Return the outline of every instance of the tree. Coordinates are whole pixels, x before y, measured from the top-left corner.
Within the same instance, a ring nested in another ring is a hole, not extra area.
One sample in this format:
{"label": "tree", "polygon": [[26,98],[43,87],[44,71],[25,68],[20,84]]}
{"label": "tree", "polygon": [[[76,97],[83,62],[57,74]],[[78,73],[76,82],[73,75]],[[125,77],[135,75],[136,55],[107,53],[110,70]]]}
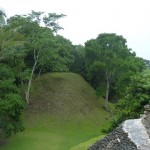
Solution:
{"label": "tree", "polygon": [[[46,56],[45,53],[47,54],[47,53],[51,48],[51,43],[53,46],[53,42],[54,36],[52,31],[56,32],[60,29],[61,29],[59,25],[56,21],[65,15],[50,14],[49,12],[48,17],[46,16],[42,17],[43,13],[44,12],[38,12],[32,11],[31,14],[26,15],[22,16],[17,15],[9,19],[9,24],[10,24],[16,28],[20,33],[24,34],[25,38],[26,38],[25,47],[28,50],[26,58],[28,59],[28,57],[33,57],[32,61],[29,60],[30,65],[32,64],[31,72],[30,77],[27,88],[26,92],[25,90],[26,100],[27,104],[29,104],[29,98],[31,85],[34,73],[36,69],[40,63],[43,57]],[[42,21],[45,23],[46,27],[42,27],[40,26],[41,22]],[[52,29],[51,31],[50,26]],[[42,62],[41,65],[42,67]]]}
{"label": "tree", "polygon": [[70,71],[77,73],[81,75],[85,78],[86,78],[85,63],[85,47],[81,45],[75,45],[72,51],[72,63],[70,65]]}
{"label": "tree", "polygon": [[62,14],[50,13],[48,13],[47,17],[46,14],[43,18],[43,21],[46,26],[47,27],[51,29],[52,29],[53,32],[57,33],[57,31],[63,29],[60,25],[59,27],[59,23],[57,21],[62,18],[66,16],[67,15]]}
{"label": "tree", "polygon": [[19,28],[16,28],[15,23],[11,23],[9,19],[7,23],[5,26],[4,26],[0,36],[1,36],[0,43],[0,48],[1,46],[0,53],[0,62],[2,62],[8,65],[12,68],[15,75],[16,81],[18,84],[21,83],[23,84],[24,81],[27,80],[28,77],[25,74],[28,72],[25,65],[24,59],[26,55],[26,51],[24,45],[25,47],[25,38],[23,34],[19,32]]}
{"label": "tree", "polygon": [[116,104],[115,109],[114,120],[113,120],[111,128],[113,128],[117,126],[119,124],[125,120],[130,119],[139,118],[140,114],[142,114],[144,110],[144,106],[149,103],[150,97],[150,71],[144,71],[143,73],[133,76],[130,84],[125,92],[125,96]]}
{"label": "tree", "polygon": [[22,121],[22,116],[24,109],[24,102],[21,96],[19,88],[18,89],[19,84],[17,83],[17,79],[20,75],[22,71],[22,68],[23,64],[21,60],[23,60],[22,56],[23,56],[21,49],[22,49],[23,43],[20,41],[24,38],[15,30],[12,29],[14,28],[9,28],[9,25],[5,23],[5,19],[4,18],[1,22],[0,33],[0,80],[0,135],[7,137],[24,129]]}
{"label": "tree", "polygon": [[[26,99],[27,104],[29,104],[29,98],[31,85],[34,73],[38,71],[39,73],[49,71],[67,71],[68,69],[67,65],[69,64],[69,56],[70,50],[72,46],[71,42],[62,37],[57,35],[55,37],[54,32],[56,33],[58,30],[62,29],[59,25],[57,21],[61,18],[66,16],[62,14],[58,15],[54,13],[48,13],[48,15],[46,15],[42,12],[37,12],[33,11],[29,14],[20,16],[21,15],[17,15],[12,17],[8,19],[8,23],[10,28],[18,32],[24,36],[24,47],[23,49],[25,53],[24,61],[27,68],[30,68],[31,71],[27,87],[27,90],[25,91]],[[41,27],[41,23],[45,23],[45,27]]]}
{"label": "tree", "polygon": [[[85,45],[85,50],[86,68],[90,82],[94,85],[95,88],[100,87],[98,88],[105,87],[105,102],[104,106],[107,110],[108,101],[111,88],[116,88],[112,85],[115,85],[120,77],[125,73],[133,72],[134,73],[138,71],[141,71],[139,66],[134,62],[138,62],[135,56],[127,46],[126,44],[126,40],[121,36],[115,34],[111,34],[103,33],[105,34],[100,34],[97,38],[86,42]],[[132,62],[132,68],[130,64],[130,63]],[[125,68],[128,67],[128,69]],[[128,78],[130,78],[129,75]]]}
{"label": "tree", "polygon": [[[43,55],[48,48],[49,46],[50,48],[51,40],[50,36],[52,37],[53,35],[51,31],[49,28],[51,28],[52,28],[53,31],[56,32],[61,29],[62,29],[56,21],[61,18],[65,16],[61,14],[62,15],[53,14],[49,13],[47,18],[45,15],[42,19],[46,26],[46,27],[46,28],[40,27],[41,20],[40,18],[43,13],[44,12],[38,12],[32,11],[32,13],[28,15],[28,19],[29,17],[33,23],[38,23],[35,25],[37,25],[35,29],[35,26],[33,31],[32,29],[31,38],[29,42],[31,48],[34,52],[34,63],[32,69],[31,75],[29,80],[28,87],[26,93],[26,101],[28,105],[29,103],[29,96],[31,85],[32,80],[34,72],[40,59],[39,57],[43,57],[41,55],[42,53]],[[36,32],[35,30],[36,28]],[[43,52],[44,50],[44,53]]]}
{"label": "tree", "polygon": [[0,131],[2,136],[2,134],[7,137],[24,129],[22,121],[22,116],[24,108],[24,102],[21,97],[19,91],[18,87],[14,84],[15,80],[15,75],[14,75],[12,70],[8,65],[2,64],[0,66]]}
{"label": "tree", "polygon": [[[46,60],[46,58],[50,57],[50,51],[56,50],[54,54],[57,54],[62,50],[56,51],[60,49],[56,39],[51,29],[47,27],[40,27],[40,18],[43,13],[37,12],[33,12],[32,16],[28,15],[22,15],[24,16],[17,15],[12,17],[8,19],[6,24],[0,28],[0,64],[1,62],[0,69],[0,130],[5,136],[9,136],[14,133],[21,131],[24,129],[22,121],[22,116],[25,104],[23,100],[20,92],[19,87],[28,81],[27,92],[26,96],[29,100],[29,94],[34,72],[39,66],[42,70],[42,60]],[[62,54],[57,55],[60,57]],[[65,54],[68,54],[67,50]],[[62,59],[63,61],[63,56]]]}
{"label": "tree", "polygon": [[28,49],[32,51],[30,52],[33,52],[33,56],[34,60],[33,65],[31,71],[32,69],[30,76],[29,83],[28,81],[28,86],[26,92],[26,101],[28,105],[29,103],[29,97],[31,85],[34,73],[36,69],[40,59],[41,56],[42,58],[42,54],[47,50],[47,43],[49,42],[49,38],[48,38],[49,36],[47,30],[45,30],[45,31],[41,28],[37,26],[37,28],[39,28],[36,32],[32,32],[34,33],[30,35],[32,36],[28,39],[30,41],[28,41],[29,43],[27,45]]}

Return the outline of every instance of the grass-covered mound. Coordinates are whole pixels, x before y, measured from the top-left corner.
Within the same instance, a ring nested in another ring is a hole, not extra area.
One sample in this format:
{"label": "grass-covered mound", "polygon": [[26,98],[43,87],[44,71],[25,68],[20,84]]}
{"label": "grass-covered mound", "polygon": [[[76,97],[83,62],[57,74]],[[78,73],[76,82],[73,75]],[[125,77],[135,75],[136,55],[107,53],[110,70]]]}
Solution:
{"label": "grass-covered mound", "polygon": [[74,115],[78,115],[78,117],[87,116],[85,115],[90,115],[91,112],[95,111],[95,109],[99,109],[101,106],[99,102],[96,97],[94,89],[80,76],[76,74],[72,73],[52,73],[50,74],[46,74],[40,77],[39,79],[35,80],[32,88],[32,92],[31,96],[30,105],[28,109],[29,114],[42,113],[48,113],[48,114],[60,117],[69,117],[73,115],[75,117]]}
{"label": "grass-covered mound", "polygon": [[104,102],[103,99],[99,99],[95,96],[95,92],[93,88],[80,76],[76,74],[72,73],[52,73],[43,75],[38,79],[34,80],[32,87],[30,100],[30,104],[27,108],[25,115],[25,120],[26,130],[23,132],[11,137],[8,142],[5,146],[1,147],[2,150],[64,150],[68,150],[77,145],[97,136],[101,135],[101,129],[109,124],[109,120],[110,114],[103,109],[102,106]]}

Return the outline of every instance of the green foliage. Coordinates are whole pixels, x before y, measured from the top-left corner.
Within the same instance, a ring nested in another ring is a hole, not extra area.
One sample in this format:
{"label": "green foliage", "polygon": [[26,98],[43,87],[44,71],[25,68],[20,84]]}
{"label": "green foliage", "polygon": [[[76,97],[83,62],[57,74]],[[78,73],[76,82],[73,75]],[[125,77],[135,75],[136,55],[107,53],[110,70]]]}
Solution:
{"label": "green foliage", "polygon": [[[5,134],[7,136],[22,130],[22,120],[21,116],[24,108],[24,103],[20,96],[20,91],[18,87],[26,87],[28,81],[32,81],[33,73],[37,74],[49,72],[65,72],[72,71],[80,74],[86,78],[100,94],[103,96],[106,91],[106,79],[110,86],[110,93],[113,98],[117,98],[124,93],[124,90],[130,82],[132,75],[143,70],[144,67],[142,59],[136,58],[134,53],[126,47],[126,40],[121,36],[114,34],[100,34],[97,38],[86,42],[85,47],[80,45],[74,47],[69,40],[54,33],[63,28],[58,24],[59,19],[63,18],[66,15],[60,14],[39,12],[33,11],[26,15],[15,15],[8,19],[6,23],[4,22],[6,17],[3,11],[0,11],[0,64],[1,62],[0,71],[0,128]],[[149,87],[149,85],[145,85],[145,89]],[[30,88],[28,88],[28,93],[30,93]],[[86,93],[85,88],[82,92]],[[44,23],[45,27],[40,25]],[[64,87],[60,90],[64,89]]]}
{"label": "green foliage", "polygon": [[44,24],[45,22],[46,27],[50,27],[53,31],[53,32],[57,32],[58,30],[63,29],[61,26],[59,26],[58,22],[55,22],[61,18],[65,17],[67,15],[62,14],[50,13],[49,12],[47,16],[45,15],[43,19]]}
{"label": "green foliage", "polygon": [[[72,147],[88,140],[88,144],[95,142],[94,138],[102,135],[101,130],[104,127],[108,126],[111,118],[109,113],[102,108],[102,105],[104,101],[102,98],[98,99],[95,95],[95,91],[80,75],[72,73],[48,73],[43,75],[38,79],[34,79],[32,86],[31,101],[31,105],[27,106],[25,113],[25,119],[24,121],[26,129],[25,131],[10,137],[9,142],[0,149],[3,150],[25,150],[29,149],[36,150],[68,150]],[[89,139],[93,139],[89,141]]]}
{"label": "green foliage", "polygon": [[112,128],[116,127],[118,124],[127,119],[139,118],[140,114],[142,114],[144,109],[144,105],[148,104],[150,99],[150,74],[144,73],[143,74],[135,75],[136,76],[132,77],[132,81],[127,89],[126,93],[125,91],[126,96],[120,100],[119,101],[116,105],[115,110],[115,117],[112,123]]}
{"label": "green foliage", "polygon": [[[70,41],[58,35],[54,36],[53,32],[57,32],[61,28],[57,21],[65,15],[58,15],[54,13],[43,16],[43,12],[38,12],[32,11],[31,14],[25,15],[17,15],[13,16],[7,20],[7,24],[4,24],[5,14],[0,10],[0,23],[3,23],[3,26],[0,26],[0,64],[1,62],[0,71],[0,123],[0,130],[7,136],[22,130],[23,128],[22,120],[21,116],[23,112],[24,107],[24,103],[20,95],[20,92],[18,87],[25,86],[31,76],[30,74],[34,64],[36,63],[34,70],[36,72],[65,71],[69,71],[70,57],[70,53],[72,49],[72,45]],[[46,27],[41,27],[42,20],[45,23]]]}
{"label": "green foliage", "polygon": [[[60,29],[60,27],[56,21],[62,17],[64,17],[64,15],[50,14],[47,15],[49,16],[43,16],[43,12],[38,12],[32,11],[31,14],[30,14],[22,16],[15,15],[17,16],[11,17],[8,21],[9,27],[15,29],[16,30],[25,37],[24,42],[25,44],[23,49],[25,53],[25,57],[23,58],[27,67],[32,68],[36,57],[37,64],[36,68],[36,72],[41,72],[62,71],[67,71],[69,70],[70,58],[70,53],[73,47],[70,41],[61,36],[57,35],[56,36],[53,34],[53,30],[57,31],[56,30]],[[40,24],[43,20],[47,27],[41,27]]]}
{"label": "green foliage", "polygon": [[24,104],[22,99],[20,95],[18,94],[11,93],[7,94],[3,99],[0,99],[0,129],[2,129],[2,131],[5,135],[7,137],[20,131],[23,131],[24,129],[22,121],[22,115],[24,107]]}
{"label": "green foliage", "polygon": [[[135,53],[133,52],[129,49],[128,48],[126,44],[126,39],[125,39],[121,36],[114,34],[104,33],[102,34],[101,34],[95,39],[90,40],[85,43],[85,56],[87,76],[90,83],[97,89],[99,89],[100,93],[106,93],[106,91],[111,94],[109,98],[113,99],[117,99],[124,94],[124,90],[130,82],[130,80],[131,76],[138,72],[141,72],[145,66],[145,65],[142,59],[135,57]],[[107,83],[109,83],[110,87],[106,87]]]}
{"label": "green foliage", "polygon": [[75,45],[71,53],[72,55],[72,62],[70,64],[70,71],[76,73],[80,74],[81,75],[85,78],[87,78],[86,72],[85,69],[85,47],[81,45]]}
{"label": "green foliage", "polygon": [[12,69],[8,66],[4,64],[1,64],[0,69],[0,128],[1,134],[2,134],[7,137],[24,129],[22,122],[22,115],[24,108],[24,103],[20,95],[19,94],[19,90],[15,84],[14,85],[15,78],[14,73],[13,75]]}

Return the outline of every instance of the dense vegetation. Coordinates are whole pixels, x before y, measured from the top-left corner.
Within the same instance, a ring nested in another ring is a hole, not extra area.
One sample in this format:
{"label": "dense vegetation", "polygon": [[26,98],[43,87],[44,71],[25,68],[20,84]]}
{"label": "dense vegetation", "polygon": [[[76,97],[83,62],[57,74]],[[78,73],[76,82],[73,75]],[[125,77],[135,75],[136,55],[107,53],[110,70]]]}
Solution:
{"label": "dense vegetation", "polygon": [[12,136],[7,140],[7,144],[0,147],[0,149],[5,150],[39,150],[43,149],[46,150],[50,149],[55,150],[67,150],[74,146],[84,142],[90,139],[94,142],[93,137],[102,137],[103,133],[102,134],[101,129],[109,125],[111,116],[109,112],[105,111],[102,107],[104,99],[100,98],[98,99],[95,94],[95,90],[79,75],[74,73],[47,73],[38,78],[40,79],[36,78],[33,82],[31,90],[30,99],[30,104],[29,104],[24,117],[25,131]]}
{"label": "dense vegetation", "polygon": [[125,96],[121,99],[119,101],[116,105],[115,110],[115,115],[114,119],[110,128],[109,128],[110,130],[117,126],[118,124],[127,119],[139,118],[139,115],[143,113],[144,109],[144,107],[143,106],[149,103],[150,97],[150,71],[148,70],[147,70],[142,73],[143,74],[138,74],[132,77],[131,81],[125,93]]}
{"label": "dense vegetation", "polygon": [[115,34],[111,34],[103,33],[105,34],[101,34],[95,39],[90,40],[85,43],[85,55],[86,65],[87,75],[90,82],[95,88],[97,88],[100,93],[100,95],[105,95],[106,102],[105,103],[105,107],[107,110],[107,103],[109,98],[114,99],[112,100],[117,101],[122,95],[123,97],[124,91],[125,89],[130,82],[131,78],[131,76],[137,73],[142,71],[144,68],[144,63],[141,59],[136,57],[134,52],[133,52],[128,48],[126,44],[126,40],[121,36],[119,36]]}
{"label": "dense vegetation", "polygon": [[33,79],[38,83],[41,75],[50,72],[72,72],[77,73],[83,76],[85,80],[89,82],[91,86],[95,89],[98,96],[106,98],[103,107],[109,112],[108,101],[117,103],[113,126],[128,118],[135,118],[141,113],[143,106],[148,102],[150,90],[150,80],[149,71],[144,72],[145,69],[150,69],[149,60],[144,60],[141,58],[136,57],[135,52],[128,48],[126,39],[123,36],[112,33],[105,33],[99,34],[97,38],[89,40],[85,43],[85,46],[81,45],[74,45],[67,39],[57,34],[57,30],[64,29],[58,24],[58,20],[66,16],[61,14],[37,12],[33,11],[26,15],[16,15],[6,19],[6,15],[0,10],[0,132],[2,136],[9,136],[20,131],[24,131],[23,118],[24,110],[32,105],[36,107],[36,101],[30,101],[32,98],[30,96],[32,87]]}
{"label": "dense vegetation", "polygon": [[[1,76],[0,80],[1,84],[0,83],[1,92],[0,99],[1,97],[0,106],[1,115],[0,120],[0,127],[2,132],[7,136],[22,130],[23,129],[21,115],[24,109],[24,100],[25,100],[27,105],[29,104],[30,92],[31,85],[34,74],[35,73],[39,75],[42,73],[56,71],[62,72],[63,71],[69,71],[69,65],[71,62],[71,51],[73,46],[70,41],[58,35],[54,35],[54,32],[62,28],[55,22],[59,19],[65,15],[50,14],[51,13],[42,17],[43,12],[36,12],[32,11],[32,13],[27,15],[22,16],[18,15],[9,18],[5,24],[4,20],[1,16],[0,39],[0,58],[1,68],[0,72]],[[23,86],[25,95],[23,100],[21,97],[21,91],[18,90]],[[40,26],[41,18],[45,24],[45,28]]]}

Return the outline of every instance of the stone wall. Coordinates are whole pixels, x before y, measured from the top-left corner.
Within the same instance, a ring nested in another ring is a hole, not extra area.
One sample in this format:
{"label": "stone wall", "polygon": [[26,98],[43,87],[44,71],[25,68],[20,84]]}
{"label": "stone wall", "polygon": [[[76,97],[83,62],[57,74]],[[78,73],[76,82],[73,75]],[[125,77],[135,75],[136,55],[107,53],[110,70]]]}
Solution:
{"label": "stone wall", "polygon": [[88,148],[90,149],[87,150],[137,150],[137,148],[135,144],[128,138],[128,134],[123,131],[122,126],[121,124],[119,127],[118,127],[112,132],[107,136],[101,140],[97,141],[95,144]]}
{"label": "stone wall", "polygon": [[146,129],[148,134],[149,134],[149,138],[150,136],[150,105],[145,105],[144,109],[145,107],[144,115],[142,116],[143,120],[142,118],[142,123],[143,123]]}
{"label": "stone wall", "polygon": [[98,141],[90,147],[89,148],[88,150],[150,150],[150,105],[147,105],[144,107],[145,109],[143,116],[142,114],[140,119],[133,119],[127,120],[121,124],[121,125],[108,135],[104,138]]}

